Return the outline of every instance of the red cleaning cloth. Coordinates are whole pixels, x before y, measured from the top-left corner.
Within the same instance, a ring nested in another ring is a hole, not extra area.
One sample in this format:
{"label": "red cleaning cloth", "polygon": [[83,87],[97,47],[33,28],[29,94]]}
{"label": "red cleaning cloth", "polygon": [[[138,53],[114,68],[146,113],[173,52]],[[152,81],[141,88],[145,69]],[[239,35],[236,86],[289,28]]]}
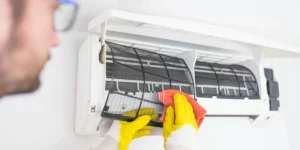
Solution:
{"label": "red cleaning cloth", "polygon": [[179,93],[185,96],[186,98],[190,103],[192,105],[195,116],[197,123],[199,128],[204,119],[206,112],[206,111],[201,105],[197,103],[195,99],[194,99],[189,95],[183,92],[177,90],[169,89],[170,90],[165,90],[161,92],[158,93],[160,102],[162,102],[165,106],[164,110],[160,119],[162,121],[164,121],[166,110],[166,108],[169,106],[173,106],[174,108],[174,102],[173,97],[175,93]]}

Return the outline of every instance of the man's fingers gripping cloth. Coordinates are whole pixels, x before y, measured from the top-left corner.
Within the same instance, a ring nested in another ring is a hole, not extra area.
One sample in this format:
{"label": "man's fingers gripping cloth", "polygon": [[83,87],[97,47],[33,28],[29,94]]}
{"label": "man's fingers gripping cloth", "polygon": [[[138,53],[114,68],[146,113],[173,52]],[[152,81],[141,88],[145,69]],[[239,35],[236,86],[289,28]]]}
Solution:
{"label": "man's fingers gripping cloth", "polygon": [[198,129],[198,125],[196,121],[192,105],[189,103],[184,95],[177,93],[175,94],[174,95],[174,107],[172,106],[168,106],[166,112],[166,114],[163,126],[163,134],[165,141],[165,145],[166,149],[170,150],[175,148],[180,149],[185,149],[189,150],[194,146],[192,145],[196,142]]}
{"label": "man's fingers gripping cloth", "polygon": [[195,116],[196,121],[199,129],[200,126],[203,121],[206,113],[206,110],[194,99],[189,95],[183,92],[177,90],[169,89],[170,90],[165,90],[161,92],[158,93],[160,102],[162,102],[165,106],[164,112],[163,112],[161,117],[161,121],[164,121],[165,119],[166,110],[168,106],[172,106],[174,108],[175,103],[174,99],[174,95],[177,93],[182,95],[186,97],[186,100],[190,103],[192,108],[193,108],[193,112]]}

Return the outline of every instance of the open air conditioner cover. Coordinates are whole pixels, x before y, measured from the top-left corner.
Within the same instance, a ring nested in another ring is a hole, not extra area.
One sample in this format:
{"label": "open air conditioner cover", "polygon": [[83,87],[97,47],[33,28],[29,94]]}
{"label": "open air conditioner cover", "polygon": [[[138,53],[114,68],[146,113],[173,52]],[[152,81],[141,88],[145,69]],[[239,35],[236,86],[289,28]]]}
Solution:
{"label": "open air conditioner cover", "polygon": [[[197,61],[195,68],[195,83],[193,80],[192,74],[188,68],[184,60],[182,59],[144,50],[112,43],[107,41],[106,68],[106,90],[109,91],[105,105],[101,115],[104,117],[122,120],[131,121],[138,117],[139,111],[143,108],[153,108],[154,112],[153,113],[161,115],[163,111],[164,106],[158,99],[158,92],[168,89],[176,89],[189,94],[196,99],[196,93],[198,97],[209,97],[216,96],[222,98],[240,98],[242,101],[244,97],[255,98],[259,97],[258,88],[255,78],[251,71],[242,66],[234,65],[223,65],[210,63],[206,63]],[[149,125],[162,126],[162,122],[157,118],[156,120],[152,120]],[[132,110],[136,110],[129,115],[124,113]],[[196,90],[193,86],[196,85]]]}

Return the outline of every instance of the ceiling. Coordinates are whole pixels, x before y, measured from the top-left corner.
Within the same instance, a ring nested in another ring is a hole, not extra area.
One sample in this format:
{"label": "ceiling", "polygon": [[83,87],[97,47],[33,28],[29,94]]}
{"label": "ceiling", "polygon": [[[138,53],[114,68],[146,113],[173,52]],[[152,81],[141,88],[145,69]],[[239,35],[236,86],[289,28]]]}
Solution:
{"label": "ceiling", "polygon": [[107,9],[113,8],[127,11],[160,16],[186,19],[218,25],[266,37],[273,40],[293,46],[299,47],[300,52],[300,30],[297,28],[300,27],[300,1],[294,0],[225,0],[176,0],[80,0],[80,8],[79,15],[74,28],[75,31],[87,31],[88,22],[100,13]]}

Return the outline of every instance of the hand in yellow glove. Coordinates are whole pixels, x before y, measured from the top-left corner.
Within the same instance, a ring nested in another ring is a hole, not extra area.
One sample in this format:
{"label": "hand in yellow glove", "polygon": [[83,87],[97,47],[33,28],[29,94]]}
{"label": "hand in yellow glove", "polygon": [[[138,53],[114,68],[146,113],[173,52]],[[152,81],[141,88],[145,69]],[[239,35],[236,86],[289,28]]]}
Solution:
{"label": "hand in yellow glove", "polygon": [[[154,114],[154,109],[152,108],[141,108],[139,112],[138,118],[132,122],[120,121],[115,120],[113,123],[104,140],[100,145],[93,149],[94,150],[127,150],[129,145],[133,139],[148,135],[149,134],[152,127],[146,125],[151,121],[149,120],[155,120],[158,118],[158,114]],[[137,110],[133,110],[122,114],[124,116],[131,117],[135,117]]]}
{"label": "hand in yellow glove", "polygon": [[187,100],[185,96],[177,93],[178,94],[174,94],[174,103],[175,109],[171,106],[168,107],[166,111],[166,115],[165,120],[163,126],[163,134],[165,141],[165,147],[167,150],[171,150],[184,149],[189,150],[193,147],[192,146],[196,140],[197,136],[198,128],[194,113],[193,114],[193,109],[191,105]]}

